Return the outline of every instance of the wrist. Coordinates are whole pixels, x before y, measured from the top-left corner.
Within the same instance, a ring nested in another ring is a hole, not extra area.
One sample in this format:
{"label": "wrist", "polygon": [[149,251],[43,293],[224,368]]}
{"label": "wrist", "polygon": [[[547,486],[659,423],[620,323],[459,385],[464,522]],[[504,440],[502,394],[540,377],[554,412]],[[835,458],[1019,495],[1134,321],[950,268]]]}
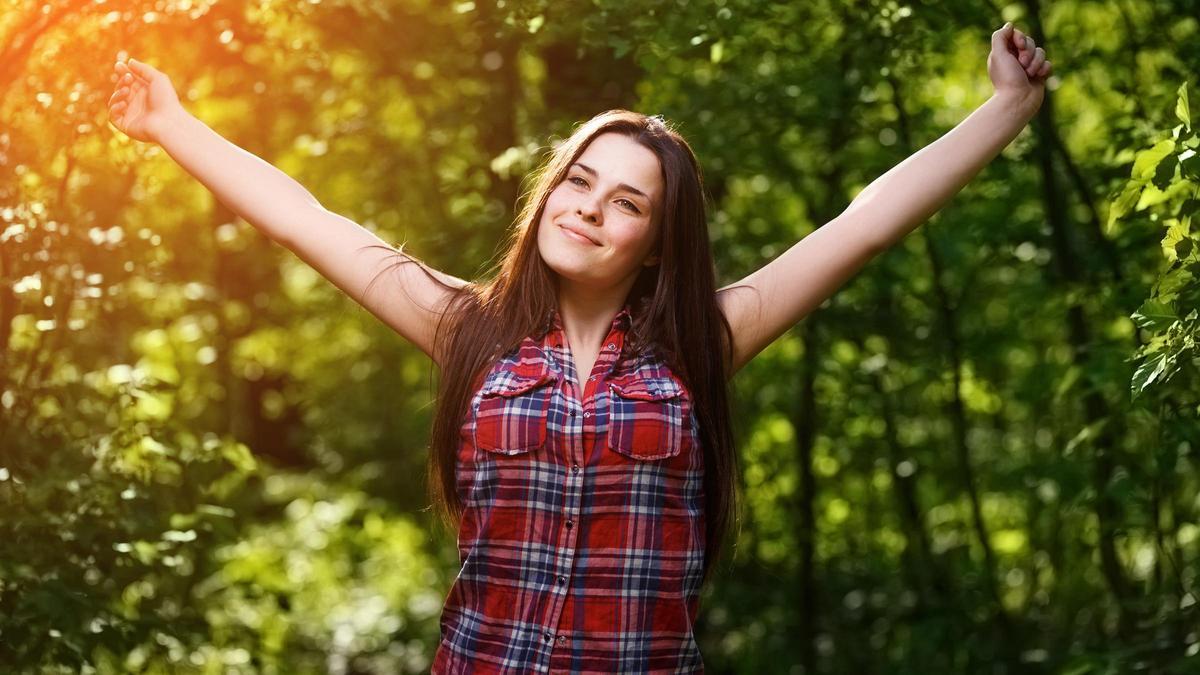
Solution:
{"label": "wrist", "polygon": [[1030,121],[1036,115],[1041,103],[1041,91],[1034,89],[1024,92],[1018,92],[1010,90],[998,90],[993,94],[992,99],[996,100],[998,105],[1013,115],[1021,118],[1026,122]]}
{"label": "wrist", "polygon": [[155,143],[162,145],[170,138],[172,134],[184,128],[192,116],[182,105],[168,110],[148,122],[148,134]]}

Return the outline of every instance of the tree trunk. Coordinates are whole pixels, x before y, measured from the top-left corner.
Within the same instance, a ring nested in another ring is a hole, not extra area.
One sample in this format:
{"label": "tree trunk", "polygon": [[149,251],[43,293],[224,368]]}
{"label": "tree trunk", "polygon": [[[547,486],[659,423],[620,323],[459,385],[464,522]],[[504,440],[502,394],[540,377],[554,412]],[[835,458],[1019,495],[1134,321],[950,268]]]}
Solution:
{"label": "tree trunk", "polygon": [[[963,360],[957,311],[944,282],[944,270],[937,248],[935,238],[928,227],[923,227],[921,234],[930,268],[937,309],[949,361],[948,367],[953,381],[952,398],[948,406],[953,432],[952,440],[961,487],[968,497],[972,519],[972,527],[983,558],[982,579],[985,591],[992,606],[991,613],[1001,636],[1001,644],[998,648],[1012,667],[1017,667],[1020,649],[1011,620],[1004,608],[997,583],[997,566],[990,539],[990,533],[983,513],[968,440],[968,422],[962,399],[962,382]],[[898,121],[900,148],[907,156],[916,150],[902,95],[902,85],[894,75],[889,75]]]}
{"label": "tree trunk", "polygon": [[[1127,636],[1131,627],[1127,605],[1131,593],[1116,547],[1117,530],[1122,517],[1120,505],[1107,489],[1117,469],[1116,444],[1121,423],[1116,411],[1112,411],[1096,386],[1085,386],[1082,396],[1083,400],[1084,424],[1097,430],[1092,446],[1094,451],[1091,479],[1095,497],[1093,506],[1100,530],[1098,543],[1102,572],[1105,582],[1117,605],[1119,635]],[[1032,125],[1039,141],[1035,150],[1042,179],[1043,202],[1047,221],[1051,230],[1050,242],[1056,276],[1065,287],[1083,289],[1088,283],[1078,263],[1082,249],[1075,240],[1053,162],[1053,94],[1047,91],[1042,105]],[[1084,372],[1090,372],[1089,349],[1093,341],[1080,294],[1071,297],[1066,316],[1067,339],[1072,347],[1072,363]],[[1038,1],[1029,2],[1035,26],[1041,24],[1037,17]]]}
{"label": "tree trunk", "polygon": [[811,675],[817,672],[817,657],[815,649],[818,610],[815,577],[815,549],[816,523],[814,509],[816,487],[812,461],[816,434],[815,380],[819,366],[817,330],[815,317],[811,316],[797,328],[799,339],[803,345],[804,353],[797,402],[792,421],[795,430],[797,460],[800,482],[798,494],[796,536],[798,547],[799,642],[800,646],[802,673]]}

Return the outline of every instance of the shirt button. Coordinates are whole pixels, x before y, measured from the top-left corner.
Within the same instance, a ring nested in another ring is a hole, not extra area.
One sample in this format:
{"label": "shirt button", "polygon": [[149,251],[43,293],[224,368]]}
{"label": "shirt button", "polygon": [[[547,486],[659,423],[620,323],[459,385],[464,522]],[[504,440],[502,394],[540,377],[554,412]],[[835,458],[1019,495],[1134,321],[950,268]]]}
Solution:
{"label": "shirt button", "polygon": [[566,643],[566,636],[560,635],[559,635],[557,639],[558,644],[561,645]]}
{"label": "shirt button", "polygon": [[591,411],[585,411],[583,415],[586,418],[592,417],[590,416],[592,415]]}
{"label": "shirt button", "polygon": [[569,529],[573,527],[573,521],[568,519],[565,523],[565,527]]}
{"label": "shirt button", "polygon": [[572,472],[576,474],[580,473],[580,468],[578,464],[574,464],[572,467]]}
{"label": "shirt button", "polygon": [[552,633],[546,631],[543,635],[543,639],[545,643],[550,643],[552,642],[554,637]]}
{"label": "shirt button", "polygon": [[574,410],[569,410],[568,412],[569,416],[573,417],[576,415],[576,411]]}
{"label": "shirt button", "polygon": [[557,577],[557,583],[561,585],[565,584],[566,580],[565,576],[561,575]]}

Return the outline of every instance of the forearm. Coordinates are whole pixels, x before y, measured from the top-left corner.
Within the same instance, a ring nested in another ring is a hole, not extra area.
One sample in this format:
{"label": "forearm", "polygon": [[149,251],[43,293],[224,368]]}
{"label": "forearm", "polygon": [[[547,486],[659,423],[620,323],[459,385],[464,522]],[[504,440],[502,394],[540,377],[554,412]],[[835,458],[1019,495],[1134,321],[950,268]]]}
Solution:
{"label": "forearm", "polygon": [[933,215],[974,177],[1020,133],[1032,116],[1028,105],[1018,99],[994,95],[950,131],[909,157],[875,180],[854,198],[841,217],[853,219],[870,231],[863,233],[884,248],[891,246]]}
{"label": "forearm", "polygon": [[155,134],[155,139],[176,162],[208,188],[220,202],[275,241],[287,241],[287,228],[297,222],[292,216],[297,210],[320,206],[319,201],[299,183],[269,163],[227,140],[185,110],[181,109]]}

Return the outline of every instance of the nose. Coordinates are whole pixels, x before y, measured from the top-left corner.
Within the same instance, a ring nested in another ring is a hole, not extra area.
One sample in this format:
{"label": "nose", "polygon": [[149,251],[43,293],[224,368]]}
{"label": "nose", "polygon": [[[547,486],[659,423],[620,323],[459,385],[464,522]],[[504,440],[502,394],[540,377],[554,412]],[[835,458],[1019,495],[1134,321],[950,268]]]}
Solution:
{"label": "nose", "polygon": [[581,198],[577,206],[577,214],[581,219],[591,223],[598,222],[601,212],[596,197],[586,196]]}

